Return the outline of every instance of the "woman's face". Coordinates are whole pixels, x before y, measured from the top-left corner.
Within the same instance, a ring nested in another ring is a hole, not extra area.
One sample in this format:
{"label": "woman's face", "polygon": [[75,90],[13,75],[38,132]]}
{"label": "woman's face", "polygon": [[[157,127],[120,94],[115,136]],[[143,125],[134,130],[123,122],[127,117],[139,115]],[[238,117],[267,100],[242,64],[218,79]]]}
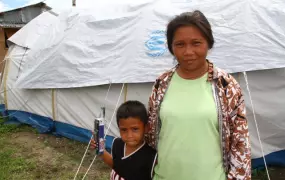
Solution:
{"label": "woman's face", "polygon": [[173,52],[182,69],[188,71],[192,71],[204,67],[208,50],[208,45],[207,41],[202,34],[198,28],[194,26],[184,26],[179,28],[175,31],[172,46]]}

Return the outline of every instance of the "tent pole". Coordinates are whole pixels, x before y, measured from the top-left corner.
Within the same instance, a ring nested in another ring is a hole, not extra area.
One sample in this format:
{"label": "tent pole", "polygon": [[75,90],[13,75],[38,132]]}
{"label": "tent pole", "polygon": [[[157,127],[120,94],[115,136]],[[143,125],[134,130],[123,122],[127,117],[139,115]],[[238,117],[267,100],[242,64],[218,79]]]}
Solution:
{"label": "tent pole", "polygon": [[8,105],[7,94],[7,81],[9,68],[10,62],[10,58],[7,58],[5,64],[4,75],[3,79],[4,78],[3,82],[4,84],[4,99],[5,109],[8,109]]}
{"label": "tent pole", "polygon": [[125,84],[124,91],[124,102],[128,101],[127,100],[127,94],[128,90],[127,87],[128,89],[128,84]]}
{"label": "tent pole", "polygon": [[0,84],[2,84],[3,78],[4,73],[6,64],[5,60],[6,56],[3,60],[3,61],[0,62],[4,65],[2,65],[1,74],[1,79]]}
{"label": "tent pole", "polygon": [[52,117],[54,121],[56,119],[55,108],[55,89],[52,89]]}

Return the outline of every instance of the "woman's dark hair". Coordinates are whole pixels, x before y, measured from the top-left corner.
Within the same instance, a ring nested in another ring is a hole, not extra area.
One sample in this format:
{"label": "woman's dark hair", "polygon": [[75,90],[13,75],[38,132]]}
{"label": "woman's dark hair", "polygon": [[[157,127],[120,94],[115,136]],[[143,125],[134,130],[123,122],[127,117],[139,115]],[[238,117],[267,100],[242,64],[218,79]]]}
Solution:
{"label": "woman's dark hair", "polygon": [[138,101],[126,101],[125,103],[121,104],[122,105],[118,108],[116,116],[118,127],[120,119],[125,119],[131,117],[140,119],[144,124],[147,124],[148,120],[148,116],[147,111],[143,103],[142,103]]}
{"label": "woman's dark hair", "polygon": [[193,11],[195,12],[186,12],[181,14],[177,16],[168,23],[167,28],[167,38],[168,48],[172,55],[173,53],[174,55],[173,51],[172,46],[174,35],[177,29],[183,26],[194,26],[198,28],[200,30],[207,41],[210,50],[212,48],[214,44],[214,40],[211,28],[211,26],[204,14],[198,10]]}

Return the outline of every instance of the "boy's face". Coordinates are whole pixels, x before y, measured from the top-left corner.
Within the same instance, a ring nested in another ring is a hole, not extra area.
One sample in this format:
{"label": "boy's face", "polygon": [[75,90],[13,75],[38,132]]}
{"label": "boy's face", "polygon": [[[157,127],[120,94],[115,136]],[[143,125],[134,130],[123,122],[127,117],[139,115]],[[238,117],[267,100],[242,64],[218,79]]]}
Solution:
{"label": "boy's face", "polygon": [[146,128],[146,127],[142,121],[138,118],[130,117],[128,118],[119,120],[119,126],[120,134],[122,139],[126,144],[126,145],[130,147],[137,148],[142,145],[142,144],[144,140],[144,135]]}

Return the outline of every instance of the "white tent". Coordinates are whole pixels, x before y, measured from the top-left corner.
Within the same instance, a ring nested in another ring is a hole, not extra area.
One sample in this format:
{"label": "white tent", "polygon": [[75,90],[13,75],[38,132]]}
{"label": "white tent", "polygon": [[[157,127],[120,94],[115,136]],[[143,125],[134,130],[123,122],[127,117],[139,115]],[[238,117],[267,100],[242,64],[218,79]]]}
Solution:
{"label": "white tent", "polygon": [[167,21],[176,14],[196,9],[202,10],[212,23],[216,44],[208,58],[218,66],[234,74],[242,86],[246,99],[254,165],[260,165],[262,155],[245,80],[241,72],[247,72],[249,84],[262,143],[269,164],[285,164],[285,135],[284,112],[282,108],[285,104],[282,95],[285,91],[285,31],[284,14],[285,2],[264,0],[257,2],[253,0],[240,1],[226,0],[217,2],[213,0],[195,1],[168,1],[157,0],[142,3],[136,2],[112,6],[108,3],[91,10],[85,10],[71,9],[55,15],[54,13],[46,12],[36,18],[10,38],[11,46],[5,60],[6,64],[1,85],[3,103],[8,111],[10,117],[15,117],[21,122],[30,124],[45,132],[53,132],[71,138],[87,142],[93,127],[93,121],[101,106],[106,106],[107,126],[113,118],[108,135],[113,136],[119,136],[114,115],[116,105],[130,99],[138,99],[147,105],[153,82],[159,74],[173,66],[173,60],[165,45],[166,41],[164,34]]}

